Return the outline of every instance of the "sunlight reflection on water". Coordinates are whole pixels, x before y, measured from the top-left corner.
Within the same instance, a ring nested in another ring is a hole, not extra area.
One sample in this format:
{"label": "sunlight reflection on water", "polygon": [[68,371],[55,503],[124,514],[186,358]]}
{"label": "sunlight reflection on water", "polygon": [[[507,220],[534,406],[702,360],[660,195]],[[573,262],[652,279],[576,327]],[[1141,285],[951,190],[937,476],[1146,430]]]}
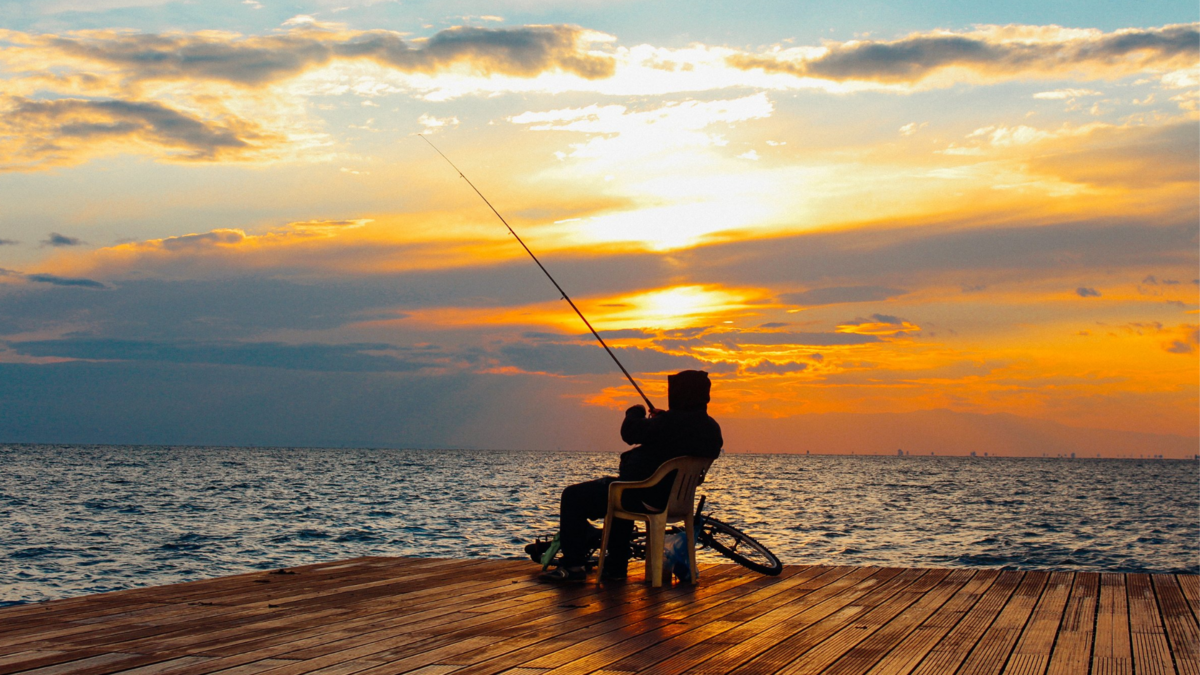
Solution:
{"label": "sunlight reflection on water", "polygon": [[[611,453],[544,453],[540,452],[0,445],[0,604],[54,598],[367,555],[466,557],[519,557],[525,541],[556,528],[558,495],[564,485],[615,472],[617,456]],[[993,567],[1118,571],[1200,571],[1196,461],[767,455],[736,455],[720,458],[700,492],[708,495],[708,512],[745,530],[772,548],[786,564],[826,563],[915,567]]]}

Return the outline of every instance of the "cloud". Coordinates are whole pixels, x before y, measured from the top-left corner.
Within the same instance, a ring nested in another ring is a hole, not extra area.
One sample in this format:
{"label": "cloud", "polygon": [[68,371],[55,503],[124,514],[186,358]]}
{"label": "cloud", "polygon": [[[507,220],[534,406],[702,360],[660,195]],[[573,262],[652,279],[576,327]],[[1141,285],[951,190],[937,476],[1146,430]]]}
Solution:
{"label": "cloud", "polygon": [[723,146],[726,142],[722,136],[704,131],[708,127],[719,124],[732,124],[771,117],[775,107],[764,92],[733,99],[671,102],[638,110],[631,110],[623,105],[594,105],[537,112],[529,111],[507,118],[513,124],[526,125],[532,130],[580,132],[592,135],[586,142],[572,144],[571,157],[629,161],[654,153],[685,148]]}
{"label": "cloud", "polygon": [[892,336],[920,331],[920,327],[896,316],[883,314],[873,314],[868,319],[857,318],[852,321],[841,324],[837,328],[839,333],[858,335],[881,336]]}
{"label": "cloud", "polygon": [[264,142],[280,140],[260,132],[254,124],[233,117],[218,121],[202,119],[154,102],[65,98],[50,100],[10,97],[0,103],[0,171],[24,170],[78,162],[92,154],[113,149],[152,150],[176,160],[211,161],[250,155]]}
{"label": "cloud", "polygon": [[1188,326],[1180,326],[1175,332],[1179,333],[1180,337],[1164,344],[1163,347],[1167,352],[1175,354],[1186,355],[1196,354],[1200,349],[1200,327],[1193,325]]}
{"label": "cloud", "polygon": [[39,365],[0,362],[0,437],[14,441],[47,442],[289,446],[308,447],[490,448],[577,449],[617,448],[620,414],[606,408],[580,407],[566,381],[520,374],[334,372],[141,361],[71,361]]}
{"label": "cloud", "polygon": [[1085,77],[1115,77],[1145,70],[1167,70],[1189,66],[1195,63],[1200,34],[1197,23],[1146,29],[1127,29],[1106,33],[1096,30],[1076,30],[1050,26],[982,26],[970,32],[939,31],[914,34],[895,41],[858,40],[828,44],[822,49],[800,48],[764,55],[742,53],[727,57],[731,67],[841,82],[854,81],[887,84],[914,84],[950,71],[944,82],[978,79],[1000,80],[1027,77],[1062,77],[1071,73]]}
{"label": "cloud", "polygon": [[60,247],[78,246],[85,243],[81,239],[64,235],[57,233],[50,233],[47,239],[42,242],[43,246]]}
{"label": "cloud", "polygon": [[673,253],[680,264],[735,286],[787,286],[831,280],[854,281],[904,279],[906,284],[920,279],[944,278],[958,286],[960,273],[970,273],[971,291],[987,285],[990,276],[1050,279],[1086,270],[1128,267],[1141,270],[1153,268],[1194,269],[1200,263],[1196,251],[1196,227],[1191,212],[1176,218],[1085,219],[1041,224],[991,224],[987,227],[974,227],[967,221],[917,227],[896,231],[866,227],[840,232],[818,232],[761,240],[726,242]]}
{"label": "cloud", "polygon": [[1094,297],[1101,297],[1101,293],[1094,288],[1086,287],[1078,287],[1075,292],[1078,296],[1083,298]]}
{"label": "cloud", "polygon": [[797,373],[805,371],[810,365],[806,363],[787,362],[785,363],[775,363],[768,360],[764,360],[756,364],[742,368],[743,372],[761,375],[785,375]]}
{"label": "cloud", "polygon": [[1027,160],[1032,171],[1056,175],[1067,181],[1103,186],[1150,187],[1171,183],[1194,183],[1200,173],[1200,155],[1195,151],[1200,145],[1200,128],[1193,119],[1156,126],[1120,126],[1098,125],[1065,132],[1038,147],[1038,152]]}
{"label": "cloud", "polygon": [[113,68],[128,80],[212,80],[244,86],[259,86],[294,76],[337,60],[372,62],[404,72],[435,73],[462,64],[477,74],[533,77],[547,71],[564,71],[589,80],[611,76],[615,65],[610,57],[588,53],[585,45],[596,36],[576,26],[528,26],[509,28],[452,27],[427,38],[406,42],[399,33],[384,30],[362,31],[321,30],[309,22],[292,20],[293,30],[281,35],[243,37],[224,33],[131,34],[117,31],[94,31],[64,36],[26,36],[36,45],[83,62]]}
{"label": "cloud", "polygon": [[1062,100],[1086,96],[1095,96],[1102,95],[1102,92],[1088,89],[1069,88],[1035,93],[1032,97],[1036,99],[1053,100]]}
{"label": "cloud", "polygon": [[775,331],[771,332],[751,331],[738,331],[715,336],[715,340],[731,347],[743,345],[770,346],[849,346],[880,342],[879,338],[872,335],[858,335],[840,332],[791,332]]}
{"label": "cloud", "polygon": [[16,245],[20,243],[19,241],[7,239],[0,239],[0,246],[11,245]]}
{"label": "cloud", "polygon": [[29,356],[93,360],[144,361],[184,364],[203,364],[273,368],[327,372],[412,372],[431,364],[400,359],[390,355],[376,355],[363,352],[389,350],[393,347],[386,344],[287,344],[273,342],[206,342],[182,340],[169,342],[97,338],[68,338],[55,340],[9,342],[8,347],[16,353]]}
{"label": "cloud", "polygon": [[442,129],[452,128],[457,126],[461,123],[457,117],[438,118],[426,114],[422,114],[417,121],[425,128],[427,133],[432,133]]}
{"label": "cloud", "polygon": [[[502,364],[514,366],[526,372],[550,373],[568,376],[619,373],[615,365],[599,345],[556,344],[548,343],[537,344],[511,343],[500,348],[497,355]],[[690,356],[670,354],[656,349],[621,347],[612,349],[624,366],[634,373],[650,373],[673,372],[688,369],[702,369],[711,372],[727,372],[733,370],[735,366],[718,362],[709,362]]]}
{"label": "cloud", "polygon": [[26,279],[33,282],[50,284],[55,286],[74,287],[97,288],[108,288],[105,284],[94,280],[83,278],[65,278],[49,274],[30,274],[25,276]]}
{"label": "cloud", "polygon": [[875,301],[885,301],[905,294],[909,291],[878,286],[841,286],[837,287],[815,288],[801,292],[784,294],[779,297],[781,301],[788,304],[803,306],[810,306]]}

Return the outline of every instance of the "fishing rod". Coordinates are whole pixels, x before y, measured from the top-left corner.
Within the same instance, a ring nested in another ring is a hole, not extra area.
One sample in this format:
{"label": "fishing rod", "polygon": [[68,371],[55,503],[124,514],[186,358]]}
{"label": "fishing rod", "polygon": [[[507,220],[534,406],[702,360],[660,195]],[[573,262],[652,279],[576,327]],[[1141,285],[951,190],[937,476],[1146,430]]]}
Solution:
{"label": "fishing rod", "polygon": [[490,202],[453,162],[422,134],[417,134],[439,154],[477,194],[505,226],[556,288],[562,297],[571,307],[598,341],[644,401],[650,411],[656,410],[652,403],[617,357],[567,294],[531,250]]}

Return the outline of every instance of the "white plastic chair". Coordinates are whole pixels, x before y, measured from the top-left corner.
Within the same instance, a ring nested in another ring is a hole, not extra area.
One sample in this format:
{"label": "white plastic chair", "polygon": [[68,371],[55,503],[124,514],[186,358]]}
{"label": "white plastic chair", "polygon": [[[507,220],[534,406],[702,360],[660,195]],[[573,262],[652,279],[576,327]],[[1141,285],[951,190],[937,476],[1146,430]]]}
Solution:
{"label": "white plastic chair", "polygon": [[[667,523],[683,522],[686,533],[692,583],[698,579],[698,568],[695,555],[694,506],[696,488],[703,481],[706,471],[714,460],[707,458],[684,456],[669,460],[661,465],[651,477],[642,481],[619,481],[609,484],[608,509],[605,519],[598,571],[598,576],[602,575],[611,527],[614,518],[645,522],[647,530],[646,575],[654,588],[662,585],[663,551]],[[669,500],[665,510],[660,513],[636,512],[622,508],[622,498],[626,490],[650,488],[657,485],[672,472],[676,472]]]}

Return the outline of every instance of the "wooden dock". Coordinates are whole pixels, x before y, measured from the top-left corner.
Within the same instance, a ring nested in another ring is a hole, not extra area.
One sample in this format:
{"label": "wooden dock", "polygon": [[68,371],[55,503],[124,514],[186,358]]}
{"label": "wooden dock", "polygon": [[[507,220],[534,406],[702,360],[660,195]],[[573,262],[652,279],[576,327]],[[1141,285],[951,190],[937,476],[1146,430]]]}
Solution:
{"label": "wooden dock", "polygon": [[538,568],[529,561],[363,558],[354,560],[60,600],[0,609],[0,673],[174,675],[269,673],[273,675],[495,674],[740,673],[989,673],[1200,674],[1200,576],[804,566],[787,568],[779,578],[763,577],[732,565],[705,567],[700,584],[650,588],[635,576],[623,584],[550,586],[535,581]]}

